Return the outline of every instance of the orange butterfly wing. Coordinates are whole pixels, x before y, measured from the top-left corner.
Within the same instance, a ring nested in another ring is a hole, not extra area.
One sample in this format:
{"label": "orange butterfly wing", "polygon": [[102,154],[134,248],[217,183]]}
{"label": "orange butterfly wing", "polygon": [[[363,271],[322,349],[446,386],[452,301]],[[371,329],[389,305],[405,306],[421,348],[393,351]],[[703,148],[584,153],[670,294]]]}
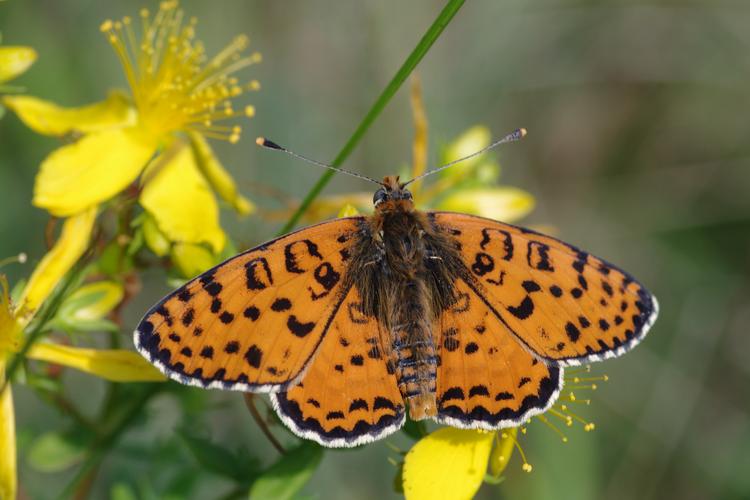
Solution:
{"label": "orange butterfly wing", "polygon": [[464,262],[479,285],[469,285],[497,319],[530,351],[550,366],[571,366],[618,356],[632,348],[644,337],[656,318],[658,311],[656,299],[629,274],[606,262],[557,239],[525,229],[479,217],[456,213],[434,212],[429,215],[437,225],[452,234],[459,245]]}
{"label": "orange butterfly wing", "polygon": [[278,414],[284,423],[298,435],[330,447],[350,447],[380,439],[396,431],[403,425],[405,417],[404,404],[392,366],[386,359],[381,341],[385,335],[374,318],[365,316],[361,312],[361,299],[358,291],[353,287],[336,314],[319,350],[300,383],[282,392],[271,394],[271,399]]}
{"label": "orange butterfly wing", "polygon": [[437,374],[438,422],[462,428],[483,428],[489,430],[519,425],[532,416],[546,411],[558,397],[563,381],[563,369],[545,364],[526,351],[481,298],[463,280],[455,283],[458,301],[450,310],[443,312],[435,329],[440,361]]}
{"label": "orange butterfly wing", "polygon": [[358,230],[364,218],[352,217],[329,221],[294,232],[238,255],[195,278],[163,299],[147,313],[135,331],[134,339],[137,349],[166,375],[182,383],[203,387],[247,391],[276,391],[293,384],[299,379],[328,330],[346,292],[341,290],[348,254],[347,245],[352,234]]}

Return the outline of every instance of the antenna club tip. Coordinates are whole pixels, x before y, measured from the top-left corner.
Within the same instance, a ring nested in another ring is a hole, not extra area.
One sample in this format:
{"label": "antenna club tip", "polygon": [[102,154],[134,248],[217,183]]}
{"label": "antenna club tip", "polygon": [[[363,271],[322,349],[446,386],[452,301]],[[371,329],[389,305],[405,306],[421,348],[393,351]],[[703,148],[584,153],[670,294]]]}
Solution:
{"label": "antenna club tip", "polygon": [[285,149],[279,145],[263,137],[257,137],[255,143],[260,146],[271,149],[281,150],[284,151]]}
{"label": "antenna club tip", "polygon": [[522,138],[526,136],[528,132],[526,128],[521,128],[519,129],[520,137]]}

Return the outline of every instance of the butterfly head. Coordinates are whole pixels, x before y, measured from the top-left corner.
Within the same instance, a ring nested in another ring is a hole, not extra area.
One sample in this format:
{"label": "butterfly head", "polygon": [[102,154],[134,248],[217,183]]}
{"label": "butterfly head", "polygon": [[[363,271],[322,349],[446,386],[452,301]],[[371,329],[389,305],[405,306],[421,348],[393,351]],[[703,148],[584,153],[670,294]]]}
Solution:
{"label": "butterfly head", "polygon": [[388,207],[394,208],[397,206],[408,208],[413,208],[413,200],[412,193],[406,188],[404,184],[399,182],[399,176],[386,176],[383,181],[382,187],[377,190],[373,197],[373,203],[375,207],[381,210]]}

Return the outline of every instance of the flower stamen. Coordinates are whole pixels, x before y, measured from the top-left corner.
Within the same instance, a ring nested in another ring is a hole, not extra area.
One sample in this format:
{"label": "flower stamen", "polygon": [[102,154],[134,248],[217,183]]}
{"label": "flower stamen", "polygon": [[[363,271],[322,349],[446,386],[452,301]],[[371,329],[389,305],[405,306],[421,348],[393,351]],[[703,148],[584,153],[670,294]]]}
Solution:
{"label": "flower stamen", "polygon": [[522,466],[522,470],[526,472],[531,472],[533,468],[531,464],[527,462],[526,456],[520,444],[513,434],[512,432],[502,431],[501,436],[504,439],[511,439],[519,453],[523,462]]}
{"label": "flower stamen", "polygon": [[[554,432],[560,437],[563,443],[567,443],[568,439],[566,435],[554,424],[548,419],[542,415],[538,415],[537,418]],[[564,416],[558,415],[559,417],[564,419]],[[554,410],[549,410],[552,411]]]}
{"label": "flower stamen", "polygon": [[19,264],[23,264],[27,262],[28,257],[26,253],[22,252],[17,255],[4,258],[5,259],[0,259],[0,268],[6,265],[18,263]]}
{"label": "flower stamen", "polygon": [[[120,21],[106,21],[100,26],[115,51],[124,69],[142,125],[149,132],[159,136],[176,131],[198,131],[208,137],[235,142],[239,139],[240,129],[219,128],[214,122],[237,118],[254,116],[255,110],[251,105],[241,110],[232,110],[230,99],[260,88],[259,83],[254,79],[243,85],[233,74],[246,67],[261,62],[262,56],[256,52],[246,56],[242,55],[249,45],[249,37],[242,35],[237,37],[208,62],[202,42],[194,40],[197,21],[194,17],[186,22],[184,14],[177,1],[166,1],[161,3],[157,12],[152,16],[146,8],[140,11],[141,34],[139,39],[130,17],[125,17]],[[196,128],[195,123],[202,123],[202,128]]]}

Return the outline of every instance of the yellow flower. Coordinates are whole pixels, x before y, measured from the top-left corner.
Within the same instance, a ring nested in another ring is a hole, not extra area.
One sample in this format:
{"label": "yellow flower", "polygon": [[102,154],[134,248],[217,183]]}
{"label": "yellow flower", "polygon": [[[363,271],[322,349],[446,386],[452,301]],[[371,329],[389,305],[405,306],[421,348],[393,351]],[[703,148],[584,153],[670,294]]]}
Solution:
{"label": "yellow flower", "polygon": [[485,475],[495,433],[479,430],[464,430],[447,427],[435,431],[419,441],[406,455],[403,470],[403,488],[407,500],[462,500],[472,498],[481,485]]}
{"label": "yellow flower", "polygon": [[[11,386],[8,384],[0,395],[0,498],[16,499],[17,481],[17,475],[16,470],[17,466],[14,411]],[[4,385],[4,379],[5,361],[0,359],[0,385]]]}
{"label": "yellow flower", "polygon": [[498,484],[502,481],[502,473],[508,465],[514,449],[518,448],[523,462],[522,469],[528,473],[532,470],[517,440],[518,428],[512,428],[499,431],[469,430],[446,427],[438,430],[421,439],[406,455],[403,468],[403,488],[407,500],[438,499],[469,499],[474,497],[483,482]]}
{"label": "yellow flower", "polygon": [[[443,163],[447,163],[469,155],[489,145],[492,139],[492,135],[490,131],[486,126],[480,125],[475,125],[462,133],[462,134],[447,145],[442,156]],[[444,177],[459,176],[469,170],[474,166],[486,160],[486,157],[478,156],[462,162],[461,167],[454,169],[447,169],[438,174]]]}
{"label": "yellow flower", "polygon": [[520,189],[512,187],[505,187],[487,188],[478,187],[474,188],[467,188],[451,193],[440,201],[436,208],[442,210],[472,214],[506,222],[513,222],[522,218],[532,211],[534,207],[534,199],[532,195]]}
{"label": "yellow flower", "polygon": [[[163,155],[150,165],[144,174],[144,187],[140,197],[141,204],[153,217],[157,226],[171,242],[205,242],[217,253],[223,249],[226,237],[219,225],[219,210],[207,181],[201,174],[196,164],[190,146],[183,143],[176,143]],[[189,198],[183,194],[189,192]]]}
{"label": "yellow flower", "polygon": [[[518,435],[526,433],[526,423],[522,426],[494,431],[469,430],[446,427],[438,430],[419,440],[406,455],[403,468],[403,487],[407,500],[448,498],[467,499],[474,496],[484,481],[496,485],[502,481],[502,474],[508,465],[514,449],[518,450],[522,462],[521,469],[530,473],[532,469],[518,440]],[[591,370],[587,367],[569,370],[565,377],[566,390],[545,414],[533,416],[532,420],[539,422],[553,431],[565,444],[568,440],[553,419],[571,428],[577,421],[586,432],[594,430],[595,425],[581,417],[570,408],[574,405],[589,405],[591,400],[578,398],[575,391],[597,390],[596,382],[609,380],[607,376],[586,376]]]}
{"label": "yellow flower", "polygon": [[[6,378],[6,366],[9,356],[20,351],[24,339],[23,331],[43,303],[88,247],[97,209],[93,207],[64,221],[59,239],[46,255],[40,261],[23,290],[18,304],[12,304],[9,295],[9,289],[5,276],[0,275],[0,499],[15,499],[17,490],[16,465],[15,424],[11,383]],[[28,358],[72,367],[112,381],[161,381],[165,379],[163,375],[136,353],[123,350],[99,350],[71,347],[45,343],[32,345],[26,354]],[[82,286],[63,302],[58,315],[71,316],[80,324],[103,319],[121,300],[123,295],[122,286],[113,282],[99,282]]]}
{"label": "yellow flower", "polygon": [[[212,59],[207,59],[202,43],[195,39],[195,18],[187,20],[177,1],[164,1],[153,16],[144,8],[140,13],[140,31],[128,16],[118,21],[106,21],[100,26],[121,61],[130,89],[130,100],[115,92],[105,101],[80,108],[65,108],[31,97],[6,97],[3,102],[37,133],[52,135],[74,134],[82,136],[76,142],[53,151],[42,163],[35,185],[33,203],[57,216],[66,217],[82,212],[111,198],[132,184],[149,164],[144,177],[142,203],[161,232],[172,242],[207,244],[217,253],[224,247],[225,236],[219,225],[218,206],[214,191],[241,215],[254,211],[252,203],[240,195],[233,180],[216,157],[206,139],[222,139],[233,143],[239,140],[241,130],[238,125],[224,125],[226,120],[255,115],[252,105],[236,111],[231,101],[247,91],[259,89],[257,81],[242,84],[232,74],[261,60],[259,53],[245,54],[249,42],[246,36],[238,36]],[[171,189],[164,184],[180,179]],[[177,218],[177,206],[184,209]]]}
{"label": "yellow flower", "polygon": [[185,243],[178,243],[173,246],[171,252],[171,259],[177,268],[180,275],[187,278],[195,276],[207,270],[216,264],[216,260],[211,252],[202,246]]}
{"label": "yellow flower", "polygon": [[0,46],[0,85],[18,76],[23,73],[34,63],[37,58],[37,54],[34,48],[22,46]]}
{"label": "yellow flower", "polygon": [[339,211],[337,217],[341,218],[346,217],[356,216],[360,214],[360,213],[356,207],[352,205],[347,203]]}
{"label": "yellow flower", "polygon": [[117,91],[112,91],[106,100],[86,106],[75,108],[68,108],[31,96],[13,96],[5,97],[4,102],[8,108],[14,111],[27,126],[36,132],[45,135],[60,136],[70,133],[87,133],[136,125],[137,116],[126,95]]}
{"label": "yellow flower", "polygon": [[28,351],[27,358],[52,363],[74,368],[110,381],[121,382],[165,381],[166,377],[141,356],[133,351],[116,349],[110,350],[95,349],[65,346],[49,343],[37,343]]}

